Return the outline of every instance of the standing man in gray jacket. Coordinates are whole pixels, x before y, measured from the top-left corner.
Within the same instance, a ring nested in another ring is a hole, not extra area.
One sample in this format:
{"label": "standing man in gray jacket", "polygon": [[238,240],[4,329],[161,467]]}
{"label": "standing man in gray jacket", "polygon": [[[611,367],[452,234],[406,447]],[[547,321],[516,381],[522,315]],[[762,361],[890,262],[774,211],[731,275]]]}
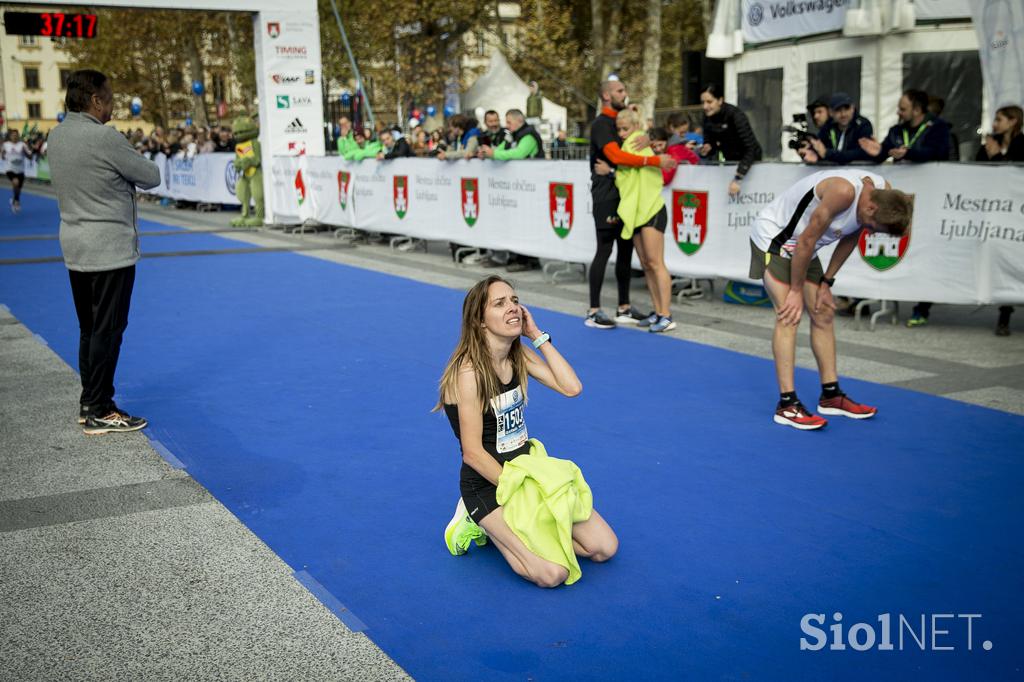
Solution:
{"label": "standing man in gray jacket", "polygon": [[140,257],[135,186],[149,189],[160,184],[159,168],[139,154],[116,129],[103,125],[111,119],[114,97],[108,77],[95,70],[73,71],[68,80],[65,119],[51,131],[48,140],[48,158],[60,213],[60,242],[69,277],[80,328],[79,367],[82,385],[79,420],[85,434],[92,435],[139,430],[148,425],[145,419],[129,415],[115,405],[113,382],[124,330],[127,325],[136,264]]}

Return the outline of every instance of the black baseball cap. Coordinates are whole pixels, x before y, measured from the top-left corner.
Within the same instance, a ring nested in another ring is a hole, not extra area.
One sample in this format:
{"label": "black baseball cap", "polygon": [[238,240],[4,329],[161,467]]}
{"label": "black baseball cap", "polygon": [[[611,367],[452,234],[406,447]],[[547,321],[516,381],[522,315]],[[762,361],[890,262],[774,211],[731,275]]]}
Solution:
{"label": "black baseball cap", "polygon": [[837,92],[830,97],[829,104],[829,108],[834,110],[844,106],[854,106],[854,101],[846,92]]}

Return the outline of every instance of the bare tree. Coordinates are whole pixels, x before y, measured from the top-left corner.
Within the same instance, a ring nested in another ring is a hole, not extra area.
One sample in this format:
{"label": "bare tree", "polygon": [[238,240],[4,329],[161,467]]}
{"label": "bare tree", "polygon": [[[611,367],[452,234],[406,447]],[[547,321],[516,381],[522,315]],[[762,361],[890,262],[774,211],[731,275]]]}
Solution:
{"label": "bare tree", "polygon": [[647,0],[647,31],[644,48],[642,72],[642,107],[644,116],[653,118],[656,103],[662,50],[661,45],[661,34],[662,0]]}

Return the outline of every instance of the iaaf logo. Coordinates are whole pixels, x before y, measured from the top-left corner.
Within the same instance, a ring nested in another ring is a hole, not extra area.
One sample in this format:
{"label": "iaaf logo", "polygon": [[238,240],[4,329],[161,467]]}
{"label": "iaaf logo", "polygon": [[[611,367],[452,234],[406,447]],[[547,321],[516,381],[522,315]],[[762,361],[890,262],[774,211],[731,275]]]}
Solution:
{"label": "iaaf logo", "polygon": [[296,174],[294,184],[295,195],[299,206],[301,207],[305,200],[307,195],[307,191],[301,169],[299,169]]}
{"label": "iaaf logo", "polygon": [[[870,232],[866,229],[861,231],[858,241],[858,249],[863,260],[871,267],[879,271],[885,271],[897,265],[904,257],[908,250],[911,231],[911,226],[908,225],[907,230],[903,236],[896,236],[881,232]],[[912,204],[915,196],[910,195]]]}
{"label": "iaaf logo", "polygon": [[349,171],[339,171],[337,175],[339,194],[339,203],[342,209],[346,209],[348,200],[351,175]]}
{"label": "iaaf logo", "polygon": [[281,31],[281,27],[279,22],[267,22],[267,33],[270,38],[275,39],[279,36]]}
{"label": "iaaf logo", "polygon": [[236,186],[239,173],[235,167],[233,162],[229,161],[225,166],[224,177],[226,187],[230,194],[234,196],[236,193]]}
{"label": "iaaf logo", "polygon": [[687,255],[693,255],[701,248],[707,237],[707,228],[708,222],[707,209],[708,199],[706,191],[675,190],[672,194],[672,228],[676,243],[680,250]]}
{"label": "iaaf logo", "polygon": [[568,183],[550,182],[549,187],[549,213],[553,230],[559,238],[566,238],[572,229],[574,216],[573,197],[573,184]]}
{"label": "iaaf logo", "polygon": [[461,183],[461,198],[462,214],[465,221],[468,226],[473,227],[479,216],[479,187],[477,178],[462,178]]}
{"label": "iaaf logo", "polygon": [[303,78],[298,75],[288,74],[274,73],[270,75],[271,80],[276,84],[280,85],[284,85],[297,83]]}
{"label": "iaaf logo", "polygon": [[406,175],[396,175],[393,179],[393,200],[395,212],[400,219],[403,219],[408,211],[409,206],[408,179]]}

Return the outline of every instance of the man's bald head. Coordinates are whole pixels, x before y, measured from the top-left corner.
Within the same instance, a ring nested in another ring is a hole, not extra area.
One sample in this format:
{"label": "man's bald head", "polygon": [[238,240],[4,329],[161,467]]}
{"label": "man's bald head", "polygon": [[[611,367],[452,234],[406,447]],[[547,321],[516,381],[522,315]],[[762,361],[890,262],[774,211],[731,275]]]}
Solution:
{"label": "man's bald head", "polygon": [[628,97],[625,84],[618,80],[607,80],[602,83],[599,90],[601,102],[603,106],[607,106],[617,111],[621,111],[625,106]]}

